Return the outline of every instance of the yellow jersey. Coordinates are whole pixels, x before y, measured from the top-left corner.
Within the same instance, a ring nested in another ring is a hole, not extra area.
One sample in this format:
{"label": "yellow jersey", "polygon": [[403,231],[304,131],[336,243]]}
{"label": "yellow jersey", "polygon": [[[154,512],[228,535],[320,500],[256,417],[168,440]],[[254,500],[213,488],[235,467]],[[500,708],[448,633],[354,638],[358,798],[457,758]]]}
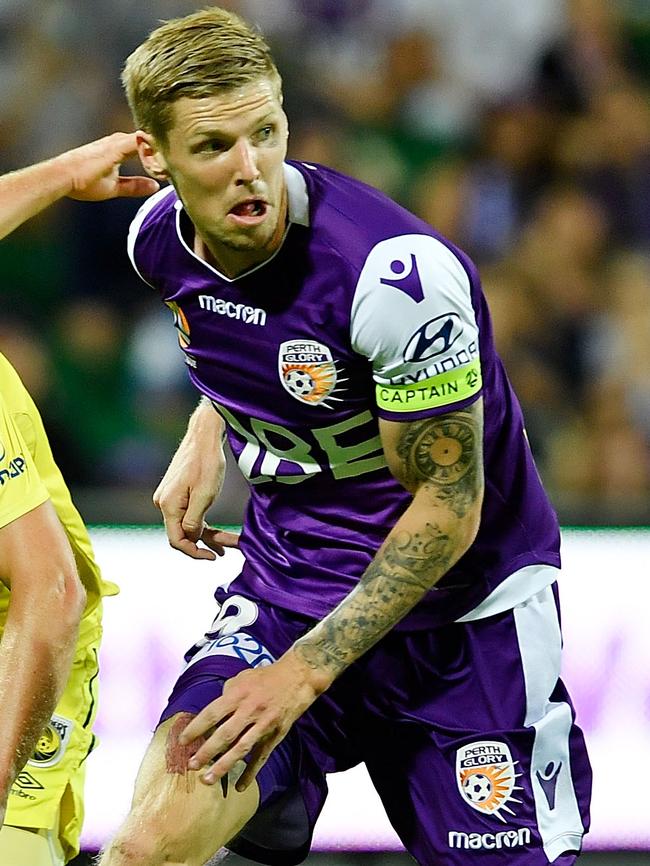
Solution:
{"label": "yellow jersey", "polygon": [[[78,572],[88,595],[84,618],[96,608],[102,596],[115,595],[119,590],[114,584],[103,580],[94,556],[87,530],[73,503],[63,477],[54,460],[39,412],[17,373],[7,359],[0,352],[0,527],[4,526],[50,499],[66,533],[75,556]],[[0,582],[0,628],[8,607],[10,595],[8,588]]]}

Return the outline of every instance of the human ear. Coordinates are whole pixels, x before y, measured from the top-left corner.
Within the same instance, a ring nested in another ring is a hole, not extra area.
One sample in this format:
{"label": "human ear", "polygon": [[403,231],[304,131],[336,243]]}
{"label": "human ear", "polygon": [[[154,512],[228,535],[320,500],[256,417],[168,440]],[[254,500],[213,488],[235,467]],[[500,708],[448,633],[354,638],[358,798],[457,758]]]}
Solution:
{"label": "human ear", "polygon": [[136,142],[140,159],[144,168],[148,174],[158,180],[165,180],[169,179],[169,173],[164,155],[157,141],[151,134],[141,130],[136,131]]}

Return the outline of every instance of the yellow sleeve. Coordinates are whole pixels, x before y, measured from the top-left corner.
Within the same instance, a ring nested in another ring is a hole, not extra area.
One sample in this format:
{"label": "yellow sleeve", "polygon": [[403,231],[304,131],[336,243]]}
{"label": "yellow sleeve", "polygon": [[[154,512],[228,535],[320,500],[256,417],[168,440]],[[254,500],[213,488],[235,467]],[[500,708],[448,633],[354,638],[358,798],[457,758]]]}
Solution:
{"label": "yellow sleeve", "polygon": [[3,391],[4,381],[0,386],[0,527],[4,526],[46,501],[50,496],[37,470],[32,456],[9,410]]}
{"label": "yellow sleeve", "polygon": [[101,596],[117,594],[118,590],[115,585],[102,579],[86,528],[72,501],[68,488],[54,460],[39,412],[17,373],[7,359],[0,352],[0,456],[0,528],[50,498],[70,542],[81,578],[87,593],[87,614],[93,610]]}

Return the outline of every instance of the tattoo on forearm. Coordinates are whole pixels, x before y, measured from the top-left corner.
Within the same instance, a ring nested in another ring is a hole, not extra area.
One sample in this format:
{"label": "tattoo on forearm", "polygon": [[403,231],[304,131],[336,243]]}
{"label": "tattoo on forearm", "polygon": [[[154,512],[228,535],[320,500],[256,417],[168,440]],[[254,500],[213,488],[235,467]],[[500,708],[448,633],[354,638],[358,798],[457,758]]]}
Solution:
{"label": "tattoo on forearm", "polygon": [[[462,519],[482,496],[482,414],[475,405],[468,410],[406,424],[396,449],[401,465],[400,475],[410,487],[425,491],[432,499],[432,519],[420,531],[393,530],[352,593],[314,629],[296,644],[296,649],[311,668],[327,670],[337,675],[374,644],[398,622],[448,570],[458,557]],[[446,514],[449,519],[434,523],[435,517]]]}
{"label": "tattoo on forearm", "polygon": [[450,537],[433,524],[427,524],[422,532],[411,533],[402,531],[389,538],[380,552],[367,569],[356,589],[317,627],[316,634],[306,636],[298,642],[297,648],[304,660],[313,668],[326,668],[337,674],[378,640],[421,599],[437,577],[448,569],[454,550],[454,543]]}

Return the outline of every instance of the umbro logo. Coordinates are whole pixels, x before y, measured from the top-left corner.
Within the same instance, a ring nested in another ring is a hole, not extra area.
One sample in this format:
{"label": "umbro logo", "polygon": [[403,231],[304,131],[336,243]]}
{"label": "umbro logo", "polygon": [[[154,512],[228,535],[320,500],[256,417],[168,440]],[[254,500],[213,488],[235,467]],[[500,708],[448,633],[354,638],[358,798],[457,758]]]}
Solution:
{"label": "umbro logo", "polygon": [[15,782],[15,786],[22,789],[43,790],[43,785],[28,772],[24,770],[17,775]]}

